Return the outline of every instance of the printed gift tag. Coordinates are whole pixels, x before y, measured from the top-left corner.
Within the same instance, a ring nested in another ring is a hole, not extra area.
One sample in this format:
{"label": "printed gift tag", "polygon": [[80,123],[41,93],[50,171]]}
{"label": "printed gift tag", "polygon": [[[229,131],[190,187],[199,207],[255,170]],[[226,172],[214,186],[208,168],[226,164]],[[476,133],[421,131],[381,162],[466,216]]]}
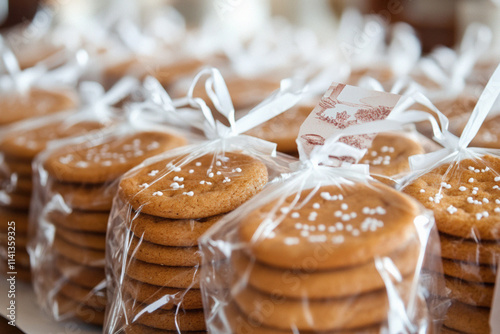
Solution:
{"label": "printed gift tag", "polygon": [[[309,154],[316,145],[324,145],[326,139],[345,129],[354,125],[385,119],[391,112],[399,100],[401,96],[389,93],[367,90],[362,88],[351,86],[345,84],[333,83],[315,108],[301,126],[298,139],[301,143],[304,149],[305,153]],[[358,149],[364,149],[369,148],[375,135],[364,134],[360,135],[347,136],[340,138],[339,142],[352,146]],[[337,157],[340,161],[356,162],[356,158],[352,157],[347,156]]]}

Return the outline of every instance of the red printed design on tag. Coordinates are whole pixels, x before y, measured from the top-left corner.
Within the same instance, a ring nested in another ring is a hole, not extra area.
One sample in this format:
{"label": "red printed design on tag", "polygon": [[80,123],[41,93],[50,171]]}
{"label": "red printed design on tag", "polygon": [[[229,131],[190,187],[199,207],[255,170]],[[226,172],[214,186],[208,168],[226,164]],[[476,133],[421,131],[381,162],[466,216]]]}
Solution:
{"label": "red printed design on tag", "polygon": [[[354,125],[385,119],[390,113],[399,100],[401,96],[388,93],[368,90],[343,84],[333,83],[320,101],[302,125],[299,134],[299,140],[302,144],[306,153],[310,153],[314,146],[319,145],[324,145],[326,139],[347,128]],[[348,136],[340,138],[339,142],[361,149],[369,148],[375,135],[371,134]],[[348,156],[336,157],[343,161],[347,161],[354,162],[355,159]]]}

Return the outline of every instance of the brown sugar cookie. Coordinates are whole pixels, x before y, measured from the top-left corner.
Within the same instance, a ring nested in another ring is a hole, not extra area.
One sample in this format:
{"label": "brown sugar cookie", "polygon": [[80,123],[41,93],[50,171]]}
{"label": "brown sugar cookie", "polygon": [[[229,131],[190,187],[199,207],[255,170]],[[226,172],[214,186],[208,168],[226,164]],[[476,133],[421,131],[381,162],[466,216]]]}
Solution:
{"label": "brown sugar cookie", "polygon": [[123,282],[123,290],[135,300],[144,304],[151,304],[158,305],[161,303],[161,309],[174,309],[178,307],[182,309],[202,309],[203,305],[201,293],[200,289],[179,289],[167,287],[151,285],[137,281],[126,276]]}
{"label": "brown sugar cookie", "polygon": [[491,307],[492,302],[494,293],[494,284],[486,284],[474,283],[461,280],[450,277],[445,277],[445,282],[446,288],[448,288],[450,292],[449,296],[444,295],[443,297],[448,297],[452,299],[456,300],[462,303],[474,306]]}
{"label": "brown sugar cookie", "polygon": [[31,194],[33,189],[33,183],[31,178],[21,177],[16,179],[15,185],[12,186],[18,191],[22,194]]}
{"label": "brown sugar cookie", "polygon": [[90,289],[68,282],[62,282],[58,287],[58,292],[63,295],[73,300],[93,308],[102,309],[106,308],[106,291],[101,289],[102,290],[94,289]]}
{"label": "brown sugar cookie", "polygon": [[207,154],[179,166],[185,157],[180,156],[157,162],[136,171],[133,175],[123,178],[120,183],[119,191],[123,199],[129,202],[134,209],[149,214],[166,218],[177,219],[202,218],[229,212],[239,206],[261,190],[267,182],[268,176],[266,166],[260,161],[248,155],[230,152],[215,154]]}
{"label": "brown sugar cookie", "polygon": [[171,149],[185,144],[186,140],[181,137],[162,132],[138,132],[108,141],[99,145],[93,145],[86,143],[66,146],[55,152],[50,155],[45,162],[44,166],[49,174],[57,180],[63,182],[86,183],[97,184],[114,180],[133,167],[139,164],[147,158]]}
{"label": "brown sugar cookie", "polygon": [[299,194],[292,194],[281,203],[274,201],[248,214],[240,223],[239,232],[240,240],[248,245],[249,251],[259,262],[280,268],[301,269],[332,269],[363,264],[373,260],[377,256],[385,256],[395,251],[417,237],[413,221],[419,215],[419,207],[412,199],[382,184],[358,184],[351,185],[344,184],[340,187],[332,185],[303,191]]}
{"label": "brown sugar cookie", "polygon": [[55,266],[62,275],[64,277],[70,281],[81,286],[90,289],[92,289],[106,280],[105,275],[103,268],[96,268],[82,265],[72,261],[68,259],[63,256],[59,255],[55,261]]}
{"label": "brown sugar cookie", "polygon": [[482,334],[490,333],[489,320],[490,309],[488,308],[471,306],[457,301],[453,301],[450,306],[443,324],[449,328],[463,333]]}
{"label": "brown sugar cookie", "polygon": [[77,319],[86,323],[102,326],[104,322],[104,316],[105,312],[104,309],[93,308],[78,302],[61,294],[55,296],[56,303],[58,310],[58,315],[69,315],[76,319]]}
{"label": "brown sugar cookie", "polygon": [[110,211],[112,206],[113,197],[116,191],[116,186],[114,183],[110,184],[102,184],[92,185],[68,183],[61,183],[56,181],[50,183],[50,191],[53,195],[58,194],[62,197],[66,205],[74,209],[88,211]]}
{"label": "brown sugar cookie", "polygon": [[16,248],[19,249],[25,250],[28,242],[28,239],[26,234],[16,233],[15,238],[15,240],[12,240],[12,238],[9,240],[9,237],[6,232],[5,234],[0,232],[0,246],[4,246],[7,247],[8,242],[11,241],[9,242],[15,241]]}
{"label": "brown sugar cookie", "polygon": [[[28,212],[25,210],[16,210],[9,208],[0,206],[0,232],[14,231],[19,234],[27,233],[28,227]],[[9,224],[9,222],[13,222],[16,224]]]}
{"label": "brown sugar cookie", "polygon": [[0,206],[7,207],[18,210],[28,210],[30,206],[31,196],[32,195],[28,195],[19,193],[11,193],[5,194],[4,192],[0,191]]}
{"label": "brown sugar cookie", "polygon": [[497,267],[489,265],[478,265],[474,263],[470,263],[459,261],[448,260],[443,258],[442,261],[444,274],[453,277],[468,281],[475,282],[491,283],[495,283],[496,279],[496,269]]}
{"label": "brown sugar cookie", "polygon": [[72,230],[61,227],[56,227],[56,238],[60,238],[64,240],[69,243],[86,248],[104,251],[106,244],[106,235],[102,233],[88,233],[77,231]]}
{"label": "brown sugar cookie", "polygon": [[493,171],[500,171],[500,158],[485,154],[480,160],[465,159],[457,163],[447,163],[440,166],[415,180],[403,190],[418,200],[426,207],[434,212],[437,227],[440,232],[457,237],[479,240],[498,240],[500,236],[500,175]]}
{"label": "brown sugar cookie", "polygon": [[[342,268],[338,270],[312,271],[283,270],[251,261],[247,256],[240,253],[233,253],[231,259],[233,266],[239,276],[244,276],[250,286],[263,292],[276,296],[284,296],[292,298],[302,298],[306,296],[311,299],[326,298],[336,298],[359,294],[385,288],[385,283],[375,265],[375,261],[371,260],[367,263],[357,266]],[[410,244],[388,255],[399,272],[403,276],[408,276],[414,272],[418,259],[420,248],[415,241]]]}
{"label": "brown sugar cookie", "polygon": [[386,83],[391,81],[395,75],[391,68],[388,64],[374,64],[366,68],[365,66],[357,68],[352,69],[350,75],[348,79],[347,84],[354,85],[358,85],[361,78],[365,76],[369,76],[373,78],[382,83]]}
{"label": "brown sugar cookie", "polygon": [[143,305],[129,301],[127,303],[127,307],[126,311],[129,321],[133,319],[135,323],[141,324],[150,327],[166,330],[176,330],[184,332],[187,331],[202,331],[206,329],[203,310],[167,310],[159,309],[154,305]]}
{"label": "brown sugar cookie", "polygon": [[89,232],[106,233],[109,214],[108,212],[87,212],[74,210],[69,214],[64,212],[53,210],[48,213],[46,219],[53,224],[76,231]]}
{"label": "brown sugar cookie", "polygon": [[[250,319],[242,313],[233,302],[223,309],[231,328],[232,332],[235,334],[280,334],[291,333],[292,326],[285,330],[263,326],[261,321],[254,319]],[[328,334],[352,334],[356,333],[371,334],[379,334],[382,328],[380,324],[368,327],[356,328],[351,330],[331,331],[321,331],[321,333]],[[311,334],[317,332],[303,331],[299,331],[302,333]]]}
{"label": "brown sugar cookie", "polygon": [[62,120],[21,130],[8,132],[0,143],[0,151],[3,151],[6,155],[15,157],[19,159],[31,160],[39,153],[45,149],[48,142],[53,140],[83,135],[89,132],[103,128],[105,124],[95,121],[78,122],[76,123]]}
{"label": "brown sugar cookie", "polygon": [[[480,147],[498,149],[500,148],[500,114],[491,118],[487,118],[483,123],[476,136],[471,142],[470,146],[476,147]],[[462,129],[461,127],[462,132],[465,126],[465,122]]]}
{"label": "brown sugar cookie", "polygon": [[[374,325],[385,321],[390,307],[388,302],[387,291],[383,289],[375,292],[339,299],[308,300],[296,299],[284,299],[266,294],[247,287],[242,289],[234,289],[233,295],[236,303],[243,313],[253,320],[261,321],[266,326],[286,330],[292,327],[302,331],[328,331],[352,329]],[[397,285],[399,291],[403,288],[409,288],[408,284]],[[303,311],[306,307],[307,312]]]}
{"label": "brown sugar cookie", "polygon": [[54,238],[53,247],[58,253],[74,262],[87,266],[94,267],[102,268],[105,263],[105,255],[104,251],[100,250],[95,250],[87,248],[80,247],[66,241],[60,238]]}
{"label": "brown sugar cookie", "polygon": [[14,94],[2,99],[2,112],[0,115],[0,126],[8,124],[29,118],[42,116],[62,111],[74,109],[76,106],[76,100],[73,94],[67,91],[51,91],[42,89],[32,88],[30,91],[23,95]]}
{"label": "brown sugar cookie", "polygon": [[[280,88],[280,81],[263,78],[230,77],[225,79],[229,94],[231,98],[234,107],[236,111],[253,107],[260,103],[274,91]],[[203,99],[213,111],[215,108],[208,96],[204,85],[199,84],[194,88],[193,96]]]}
{"label": "brown sugar cookie", "polygon": [[441,255],[443,258],[472,263],[495,265],[499,263],[500,245],[497,241],[482,241],[478,242],[474,240],[468,239],[458,238],[441,233],[440,232]]}
{"label": "brown sugar cookie", "polygon": [[189,247],[196,246],[200,237],[224,215],[220,215],[198,219],[188,219],[184,220],[170,219],[163,218],[140,213],[131,212],[129,219],[131,219],[130,228],[134,235],[148,242],[166,246],[181,247]]}
{"label": "brown sugar cookie", "polygon": [[174,247],[158,245],[156,244],[141,240],[137,237],[133,237],[128,250],[128,255],[144,262],[155,264],[171,266],[190,267],[196,266],[201,264],[201,254],[198,247]]}
{"label": "brown sugar cookie", "polygon": [[6,157],[5,161],[4,161],[7,171],[12,174],[16,174],[19,176],[17,177],[27,178],[31,179],[33,173],[32,169],[31,160],[29,161],[20,160],[12,159]]}
{"label": "brown sugar cookie", "polygon": [[159,286],[164,286],[174,288],[181,288],[185,289],[189,288],[200,289],[199,280],[199,268],[193,267],[173,267],[147,263],[136,259],[131,259],[128,263],[126,270],[126,274],[131,278],[143,283]]}
{"label": "brown sugar cookie", "polygon": [[300,127],[305,120],[307,118],[314,108],[314,104],[305,104],[296,106],[260,125],[250,130],[246,134],[260,138],[277,144],[277,150],[286,153],[295,153],[298,151],[296,141],[299,133]]}
{"label": "brown sugar cookie", "polygon": [[147,71],[146,74],[154,77],[161,83],[163,87],[167,87],[173,84],[179,80],[192,74],[193,74],[203,66],[205,63],[197,59],[185,59],[181,60],[168,64],[159,65],[152,67],[150,66]]}
{"label": "brown sugar cookie", "polygon": [[405,172],[409,172],[410,169],[408,160],[410,156],[424,153],[423,147],[417,142],[406,135],[399,133],[379,133],[373,141],[371,146],[359,163],[370,164],[370,173],[379,175],[392,176],[400,174]]}
{"label": "brown sugar cookie", "polygon": [[[175,334],[179,332],[176,330],[171,331],[167,330],[162,330],[142,325],[133,323],[126,325],[124,325],[123,329],[126,334]],[[206,334],[206,331],[188,331],[190,332],[185,332],[188,334]]]}

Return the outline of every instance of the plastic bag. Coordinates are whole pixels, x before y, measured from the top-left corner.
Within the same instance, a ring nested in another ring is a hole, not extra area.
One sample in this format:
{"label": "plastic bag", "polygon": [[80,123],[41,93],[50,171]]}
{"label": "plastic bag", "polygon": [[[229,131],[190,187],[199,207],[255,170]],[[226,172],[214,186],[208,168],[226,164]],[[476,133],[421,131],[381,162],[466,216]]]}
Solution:
{"label": "plastic bag", "polygon": [[[217,222],[199,241],[203,259],[200,279],[209,333],[322,333],[326,332],[359,333],[424,333],[434,327],[425,302],[427,278],[421,275],[422,264],[436,237],[432,215],[411,198],[372,179],[366,165],[343,163],[337,168],[329,167],[347,157],[358,160],[364,152],[337,141],[342,135],[361,135],[375,131],[396,129],[384,120],[351,127],[326,140],[323,145],[314,147],[308,157],[301,151],[301,163],[295,166],[293,173],[273,183],[253,198]],[[440,265],[435,262],[428,265]]]}
{"label": "plastic bag", "polygon": [[[412,157],[410,161],[413,172],[403,185],[402,191],[414,197],[429,209],[433,210],[440,235],[445,289],[437,289],[433,292],[434,298],[447,301],[450,305],[444,323],[445,327],[454,331],[473,333],[489,333],[489,314],[493,297],[498,263],[500,202],[498,196],[500,177],[500,151],[491,149],[468,147],[499,95],[500,68],[497,68],[479,99],[460,138],[456,137],[447,130],[447,120],[440,115],[443,132],[434,134],[436,138],[445,148],[429,154]],[[436,113],[440,114],[437,109],[432,107]]]}
{"label": "plastic bag", "polygon": [[139,113],[133,107],[126,121],[93,135],[60,142],[50,147],[37,157],[35,164],[35,191],[32,202],[30,218],[31,236],[28,249],[31,257],[34,289],[40,306],[57,321],[76,318],[88,323],[99,325],[103,325],[106,302],[106,286],[104,269],[107,223],[118,181],[122,174],[150,157],[186,144],[189,137],[158,122],[158,115],[150,115]]}
{"label": "plastic bag", "polygon": [[[103,97],[97,88],[103,88],[98,85],[90,83],[82,84],[81,97],[89,103],[79,109],[19,122],[0,133],[0,158],[2,162],[0,170],[0,215],[2,222],[2,239],[8,222],[12,220],[15,222],[16,236],[16,245],[17,271],[21,279],[30,280],[29,268],[30,262],[26,248],[27,242],[28,217],[33,188],[32,169],[32,164],[36,156],[47,148],[50,142],[67,138],[83,136],[89,133],[96,132],[112,125],[116,121],[117,117],[110,106],[124,98],[135,84],[135,81],[125,80],[111,92]],[[6,243],[2,241],[1,253],[3,260],[8,254]]]}
{"label": "plastic bag", "polygon": [[[200,254],[197,245],[197,239],[218,220],[260,191],[269,180],[289,170],[288,165],[294,159],[275,153],[275,144],[240,134],[294,105],[300,98],[299,93],[295,93],[287,81],[283,82],[281,88],[242,118],[235,119],[233,106],[226,86],[219,72],[213,68],[198,73],[186,99],[173,100],[177,107],[191,106],[200,108],[205,119],[192,125],[204,131],[207,141],[174,150],[147,160],[129,172],[121,179],[110,217],[106,251],[109,305],[107,312],[104,331],[110,333],[165,330],[174,332],[205,331],[205,326],[199,281]],[[203,100],[193,97],[192,93],[197,83],[206,74],[210,75],[205,83],[213,104],[230,126],[215,120],[212,113]]]}

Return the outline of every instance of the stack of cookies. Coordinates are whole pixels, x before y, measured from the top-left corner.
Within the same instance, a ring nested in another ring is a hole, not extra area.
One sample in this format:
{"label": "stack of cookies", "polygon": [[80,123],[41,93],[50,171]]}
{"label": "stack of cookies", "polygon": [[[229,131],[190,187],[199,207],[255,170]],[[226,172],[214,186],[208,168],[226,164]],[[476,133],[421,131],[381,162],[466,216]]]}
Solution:
{"label": "stack of cookies", "polygon": [[391,313],[391,327],[403,325],[409,318],[395,315],[415,306],[407,303],[410,299],[410,291],[416,291],[414,276],[419,273],[418,262],[421,246],[414,222],[417,217],[422,218],[419,205],[408,196],[402,194],[382,184],[351,183],[339,185],[327,185],[283,196],[253,210],[243,217],[237,226],[237,246],[230,255],[233,281],[230,287],[231,300],[224,309],[224,313],[230,323],[232,333],[265,333],[306,332],[377,333],[386,326]]}
{"label": "stack of cookies", "polygon": [[[120,249],[111,250],[113,255],[112,270],[117,281],[113,284],[121,291],[113,291],[114,299],[110,313],[128,320],[117,325],[111,324],[106,332],[117,333],[123,330],[127,333],[158,333],[162,330],[188,333],[206,330],[199,282],[200,256],[197,239],[224,214],[236,208],[263,188],[268,180],[267,168],[261,161],[246,154],[229,152],[193,156],[186,155],[167,158],[133,171],[122,179],[119,188],[120,197],[125,205],[115,209],[123,212],[122,217],[110,223],[114,233],[109,236]],[[126,226],[124,241],[120,240],[118,230]],[[123,256],[118,256],[119,250]]]}
{"label": "stack of cookies", "polygon": [[130,133],[121,133],[97,139],[97,143],[91,140],[76,144],[66,145],[47,153],[42,164],[48,176],[44,201],[41,206],[37,229],[36,248],[46,248],[37,255],[34,270],[36,274],[34,284],[38,287],[37,291],[45,301],[46,307],[56,318],[74,316],[86,322],[97,324],[103,323],[106,300],[105,294],[104,271],[107,223],[118,178],[128,170],[142,162],[146,158],[185,144],[184,138],[161,132],[135,132]]}
{"label": "stack of cookies", "polygon": [[[8,222],[15,221],[16,267],[19,279],[30,280],[29,264],[29,257],[26,250],[27,240],[27,232],[30,201],[32,193],[32,162],[36,155],[45,149],[48,142],[53,140],[82,135],[88,132],[102,128],[104,124],[94,121],[67,124],[63,121],[59,120],[40,125],[38,124],[27,127],[14,128],[6,133],[0,141],[0,152],[3,157],[3,164],[0,173],[0,182],[2,186],[0,192],[0,216],[1,232],[5,233],[8,228]],[[5,263],[3,256],[7,255],[6,238],[2,233],[1,246],[2,263]]]}
{"label": "stack of cookies", "polygon": [[441,253],[446,287],[450,290],[448,295],[445,290],[437,290],[438,297],[448,297],[453,300],[443,325],[449,330],[466,333],[489,333],[489,317],[497,271],[498,255],[500,251],[500,173],[500,158],[487,155],[480,158],[470,159],[444,164],[423,175],[407,186],[404,190],[434,212],[441,242]]}

